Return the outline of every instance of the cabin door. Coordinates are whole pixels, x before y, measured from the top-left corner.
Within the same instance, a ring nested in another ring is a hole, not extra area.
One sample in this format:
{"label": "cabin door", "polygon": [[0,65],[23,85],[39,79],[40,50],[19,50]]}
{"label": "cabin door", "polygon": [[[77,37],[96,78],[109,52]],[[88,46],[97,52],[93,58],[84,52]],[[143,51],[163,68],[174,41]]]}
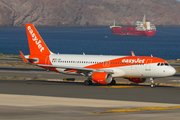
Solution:
{"label": "cabin door", "polygon": [[145,65],[145,70],[147,71],[151,71],[151,67],[152,59],[148,59]]}

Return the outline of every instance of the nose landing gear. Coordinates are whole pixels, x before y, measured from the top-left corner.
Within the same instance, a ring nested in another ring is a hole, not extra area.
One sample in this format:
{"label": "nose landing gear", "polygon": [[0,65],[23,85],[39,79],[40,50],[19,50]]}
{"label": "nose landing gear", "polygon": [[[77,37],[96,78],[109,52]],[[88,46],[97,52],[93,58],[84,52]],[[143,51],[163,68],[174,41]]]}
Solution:
{"label": "nose landing gear", "polygon": [[154,82],[154,78],[150,78],[151,84],[151,88],[154,88],[155,86]]}

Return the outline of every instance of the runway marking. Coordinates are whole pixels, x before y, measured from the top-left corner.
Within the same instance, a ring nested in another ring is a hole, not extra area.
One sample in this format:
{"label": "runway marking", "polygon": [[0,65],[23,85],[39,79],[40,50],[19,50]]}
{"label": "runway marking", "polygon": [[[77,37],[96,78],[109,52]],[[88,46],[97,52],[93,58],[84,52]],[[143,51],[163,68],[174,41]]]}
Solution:
{"label": "runway marking", "polygon": [[142,86],[126,86],[122,85],[120,86],[97,86],[99,87],[112,88],[124,88],[137,87],[144,87]]}
{"label": "runway marking", "polygon": [[180,80],[168,80],[171,82],[180,82]]}
{"label": "runway marking", "polygon": [[180,106],[173,106],[171,107],[143,107],[128,109],[114,109],[106,110],[102,112],[98,112],[90,113],[90,112],[87,114],[107,114],[118,113],[131,112],[144,111],[148,111],[163,110],[178,109],[180,109]]}

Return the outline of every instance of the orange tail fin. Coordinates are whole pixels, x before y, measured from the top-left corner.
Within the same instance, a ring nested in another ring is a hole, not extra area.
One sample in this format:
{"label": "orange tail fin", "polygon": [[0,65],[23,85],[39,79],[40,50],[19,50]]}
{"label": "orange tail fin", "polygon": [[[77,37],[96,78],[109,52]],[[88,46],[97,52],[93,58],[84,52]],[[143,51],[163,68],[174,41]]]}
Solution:
{"label": "orange tail fin", "polygon": [[43,40],[36,29],[33,24],[26,24],[26,29],[28,40],[30,52],[31,55],[50,55],[52,53],[48,48]]}

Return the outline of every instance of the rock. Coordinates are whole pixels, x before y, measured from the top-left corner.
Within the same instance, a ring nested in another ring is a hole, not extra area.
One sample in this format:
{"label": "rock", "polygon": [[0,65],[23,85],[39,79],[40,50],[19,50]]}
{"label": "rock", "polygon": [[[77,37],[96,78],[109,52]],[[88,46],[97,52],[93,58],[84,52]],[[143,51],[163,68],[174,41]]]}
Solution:
{"label": "rock", "polygon": [[13,27],[24,27],[24,23],[32,23],[37,26],[45,26],[62,27],[77,26],[75,27],[82,26],[108,26],[113,25],[113,20],[115,19],[117,25],[128,25],[123,19],[124,17],[131,25],[135,25],[135,22],[142,19],[145,14],[147,19],[157,26],[157,25],[168,26],[180,26],[180,17],[179,13],[180,9],[180,2],[173,0],[114,0],[0,0],[0,26]]}

